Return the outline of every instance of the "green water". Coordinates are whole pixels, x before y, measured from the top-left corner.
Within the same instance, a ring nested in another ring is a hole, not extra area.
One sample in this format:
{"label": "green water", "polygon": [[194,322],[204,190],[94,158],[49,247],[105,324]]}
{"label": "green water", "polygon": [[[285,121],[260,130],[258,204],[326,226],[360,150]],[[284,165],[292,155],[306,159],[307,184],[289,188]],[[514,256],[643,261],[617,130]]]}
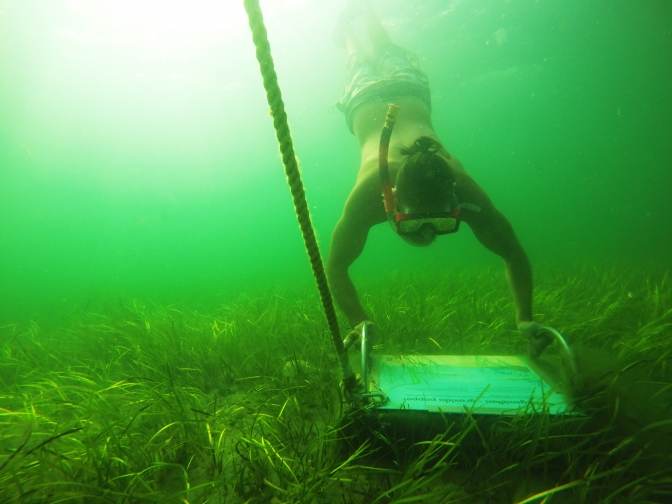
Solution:
{"label": "green water", "polygon": [[[521,415],[486,426],[467,415],[430,443],[413,444],[385,430],[340,431],[350,420],[339,392],[336,359],[320,309],[281,163],[242,2],[231,0],[0,0],[0,410],[0,501],[5,502],[300,502],[519,502],[539,491],[573,502],[668,502],[670,495],[670,335],[672,304],[669,277],[672,230],[668,192],[672,185],[672,3],[667,0],[371,1],[394,41],[418,54],[432,84],[434,126],[449,152],[457,157],[513,224],[536,274],[535,317],[563,332],[576,350],[579,373],[563,377],[557,345],[548,349],[540,362],[558,367],[561,385],[586,416]],[[371,232],[365,252],[350,270],[366,307],[379,326],[375,351],[411,354],[517,355],[524,352],[499,258],[482,248],[467,226],[424,250],[407,246],[383,224]],[[332,31],[345,0],[261,0],[311,211],[323,255],[358,171],[359,147],[335,107],[343,88],[346,54],[332,43]],[[344,461],[334,449],[336,439],[352,447]]]}
{"label": "green water", "polygon": [[[234,295],[282,286],[310,286],[312,280],[280,160],[243,7],[235,1],[0,1],[0,321],[9,321],[81,307],[107,292],[172,299]],[[534,266],[619,262],[627,265],[652,264],[668,268],[672,236],[668,191],[672,186],[672,3],[664,1],[403,1],[372,2],[395,41],[419,54],[432,86],[434,124],[441,139],[511,221]],[[331,34],[343,1],[280,0],[261,2],[313,218],[323,254],[358,170],[358,146],[335,107],[345,78],[345,52],[334,45]],[[468,228],[422,251],[407,246],[382,225],[372,231],[367,248],[352,270],[357,284],[394,269],[498,265],[499,259],[481,248]]]}

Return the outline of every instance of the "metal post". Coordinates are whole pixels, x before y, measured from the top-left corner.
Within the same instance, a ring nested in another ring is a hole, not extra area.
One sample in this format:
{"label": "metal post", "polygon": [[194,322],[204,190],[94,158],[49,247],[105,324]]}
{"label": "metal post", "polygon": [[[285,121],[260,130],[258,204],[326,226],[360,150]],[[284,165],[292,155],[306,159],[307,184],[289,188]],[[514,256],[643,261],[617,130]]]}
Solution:
{"label": "metal post", "polygon": [[369,332],[369,323],[362,324],[361,345],[361,377],[364,383],[364,394],[369,394],[370,390],[369,367],[369,351],[371,347],[371,340]]}

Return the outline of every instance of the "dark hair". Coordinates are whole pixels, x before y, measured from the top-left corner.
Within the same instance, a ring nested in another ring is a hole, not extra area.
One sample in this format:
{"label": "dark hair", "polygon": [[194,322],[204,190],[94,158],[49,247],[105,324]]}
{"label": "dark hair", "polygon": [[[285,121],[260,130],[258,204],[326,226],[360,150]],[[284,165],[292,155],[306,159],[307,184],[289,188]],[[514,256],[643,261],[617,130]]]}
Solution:
{"label": "dark hair", "polygon": [[454,176],[445,159],[436,154],[442,150],[442,145],[437,141],[425,135],[417,139],[411,147],[401,148],[401,154],[407,156],[396,178],[396,193],[401,203],[411,208],[432,209],[442,209],[450,205],[453,195]]}

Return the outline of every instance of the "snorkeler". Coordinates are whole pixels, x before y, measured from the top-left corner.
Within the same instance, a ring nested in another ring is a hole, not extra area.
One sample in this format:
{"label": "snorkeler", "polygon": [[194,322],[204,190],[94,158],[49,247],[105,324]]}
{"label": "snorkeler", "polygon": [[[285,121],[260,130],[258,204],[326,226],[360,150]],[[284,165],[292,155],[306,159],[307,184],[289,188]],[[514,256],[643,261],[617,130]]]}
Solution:
{"label": "snorkeler", "polygon": [[[414,246],[426,246],[458,230],[461,221],[467,224],[481,244],[504,259],[506,277],[515,303],[517,327],[523,337],[529,341],[529,354],[538,356],[552,339],[539,331],[540,325],[532,319],[532,276],[530,263],[509,222],[494,206],[489,197],[467,173],[459,161],[444,149],[432,127],[430,91],[426,74],[420,69],[416,55],[392,43],[385,29],[368,2],[352,0],[340,18],[336,33],[337,41],[345,45],[349,53],[348,74],[343,97],[337,107],[345,114],[347,126],[360,142],[361,162],[355,185],[346,201],[341,217],[333,232],[326,268],[335,300],[353,327],[371,319],[362,306],[347,269],[364,250],[369,230],[375,225],[388,222],[401,239]],[[398,118],[389,142],[389,153],[382,161],[381,134],[390,102],[399,107]],[[381,191],[388,195],[384,206]]]}

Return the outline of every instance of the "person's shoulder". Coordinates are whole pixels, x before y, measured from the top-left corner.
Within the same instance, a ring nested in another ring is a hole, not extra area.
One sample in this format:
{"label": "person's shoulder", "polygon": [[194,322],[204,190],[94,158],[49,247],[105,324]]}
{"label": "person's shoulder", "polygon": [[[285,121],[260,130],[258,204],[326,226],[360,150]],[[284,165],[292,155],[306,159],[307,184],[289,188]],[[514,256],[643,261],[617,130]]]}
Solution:
{"label": "person's shoulder", "polygon": [[440,152],[441,156],[445,159],[448,165],[451,170],[456,176],[466,174],[466,171],[461,162],[454,156],[444,149]]}
{"label": "person's shoulder", "polygon": [[371,189],[375,186],[380,186],[380,179],[379,166],[377,157],[370,156],[369,158],[363,159],[358,172],[355,184],[355,188],[367,189]]}
{"label": "person's shoulder", "polygon": [[456,182],[455,192],[459,202],[466,205],[461,212],[462,219],[468,222],[487,219],[494,209],[491,199],[472,177],[466,173],[466,170],[455,174]]}
{"label": "person's shoulder", "polygon": [[365,222],[369,225],[373,225],[380,222],[385,219],[384,207],[382,201],[382,192],[380,178],[378,173],[372,170],[364,171],[360,170],[357,180],[349,196],[344,210],[346,214],[361,221]]}

